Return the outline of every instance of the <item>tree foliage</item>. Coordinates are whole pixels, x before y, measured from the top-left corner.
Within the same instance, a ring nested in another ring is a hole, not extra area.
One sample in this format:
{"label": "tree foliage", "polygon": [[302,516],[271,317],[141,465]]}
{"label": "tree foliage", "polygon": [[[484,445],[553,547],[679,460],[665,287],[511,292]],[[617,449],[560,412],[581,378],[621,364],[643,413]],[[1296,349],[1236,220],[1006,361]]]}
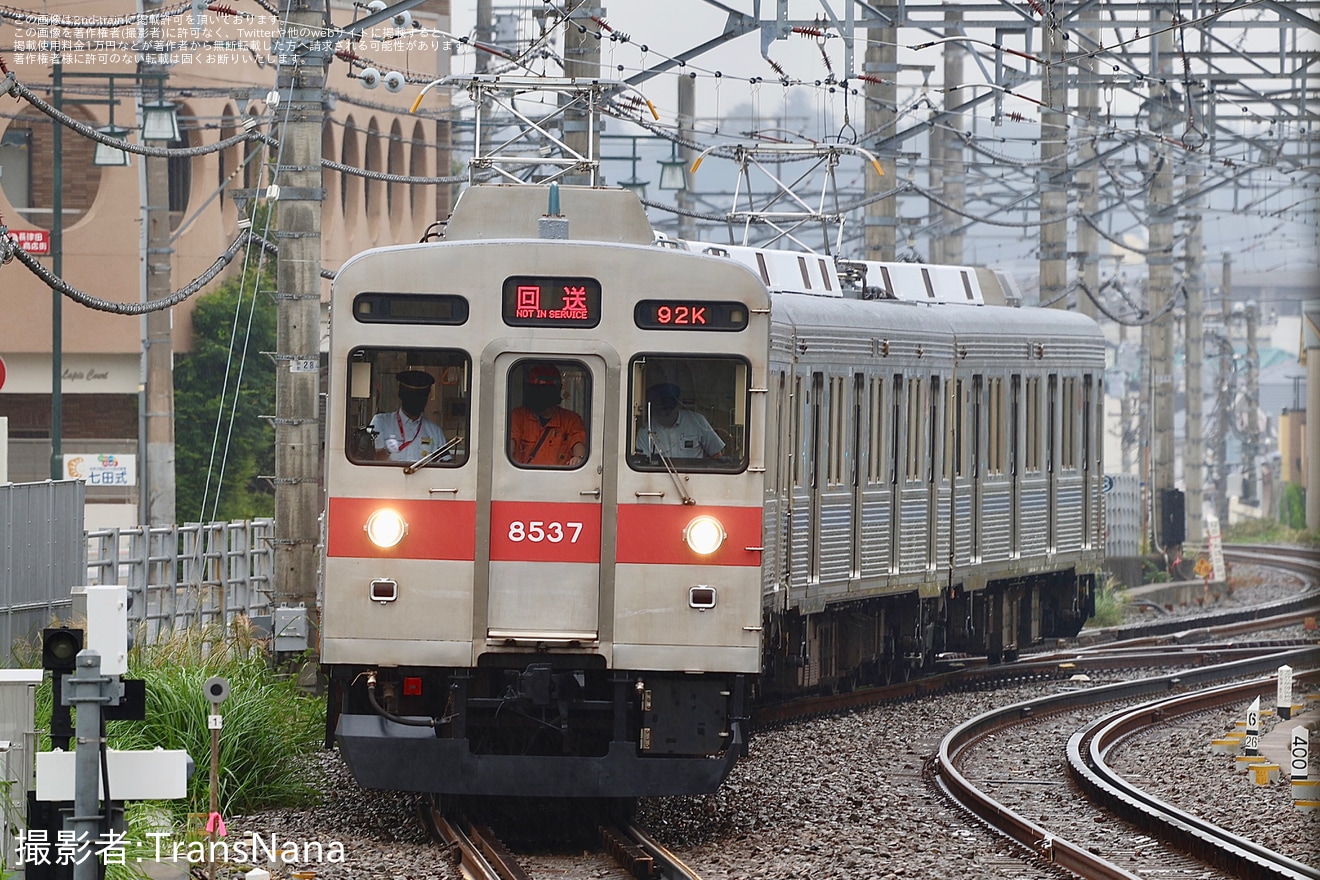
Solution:
{"label": "tree foliage", "polygon": [[274,474],[274,429],[262,416],[275,413],[276,366],[265,353],[277,350],[277,310],[269,291],[274,287],[270,269],[260,275],[250,269],[243,280],[233,279],[198,299],[193,316],[193,350],[178,361],[175,370],[176,508],[179,522],[246,519],[273,515],[274,487],[262,475]]}

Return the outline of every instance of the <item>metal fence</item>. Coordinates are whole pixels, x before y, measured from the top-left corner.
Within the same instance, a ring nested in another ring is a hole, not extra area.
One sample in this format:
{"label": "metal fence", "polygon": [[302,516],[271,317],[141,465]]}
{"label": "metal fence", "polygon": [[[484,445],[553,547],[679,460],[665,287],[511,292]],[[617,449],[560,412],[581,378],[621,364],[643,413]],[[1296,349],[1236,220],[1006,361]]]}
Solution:
{"label": "metal fence", "polygon": [[92,531],[87,534],[86,583],[126,585],[130,602],[129,620],[140,638],[150,643],[178,629],[232,623],[241,615],[248,617],[271,614],[272,560],[270,541],[274,536],[274,520],[262,520]]}
{"label": "metal fence", "polygon": [[6,665],[18,640],[30,640],[55,616],[68,616],[71,603],[70,588],[85,579],[84,509],[86,485],[80,481],[47,481],[38,483],[0,484],[0,652],[0,665]]}
{"label": "metal fence", "polygon": [[150,644],[178,629],[232,623],[238,617],[271,615],[274,520],[109,529],[84,532],[85,485],[80,481],[50,481],[41,483],[0,485],[0,652],[0,666],[6,665],[19,639],[34,643],[41,629],[55,619],[68,620],[73,616],[71,590],[78,585],[114,584],[126,586],[130,602],[129,621],[138,639]]}

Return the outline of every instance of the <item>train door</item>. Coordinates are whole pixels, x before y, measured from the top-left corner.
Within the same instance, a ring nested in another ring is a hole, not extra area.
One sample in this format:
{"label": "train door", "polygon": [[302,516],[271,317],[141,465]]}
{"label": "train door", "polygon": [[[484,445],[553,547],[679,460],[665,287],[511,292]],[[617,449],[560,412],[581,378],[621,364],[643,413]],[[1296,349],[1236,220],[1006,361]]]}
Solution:
{"label": "train door", "polygon": [[[1050,373],[1047,380],[1047,407],[1045,461],[1047,483],[1047,510],[1049,514],[1046,519],[1047,537],[1047,553],[1056,553],[1058,545],[1058,538],[1055,512],[1059,510],[1058,501],[1059,461],[1059,374]],[[1065,437],[1063,444],[1066,448],[1067,442]]]}
{"label": "train door", "polygon": [[1092,435],[1093,429],[1093,384],[1091,375],[1085,374],[1082,380],[1081,433],[1082,507],[1081,548],[1088,550],[1093,548],[1093,516],[1095,472],[1092,459],[1094,439]]}
{"label": "train door", "polygon": [[863,534],[862,527],[864,504],[862,472],[865,447],[863,441],[863,424],[868,412],[864,408],[867,401],[866,375],[858,371],[853,377],[850,411],[851,424],[850,433],[851,456],[848,463],[851,499],[850,580],[857,581],[862,576],[862,548]]}
{"label": "train door", "polygon": [[1010,403],[1008,421],[1008,434],[1006,448],[1010,481],[1010,558],[1017,558],[1021,556],[1021,510],[1022,488],[1021,459],[1022,405],[1022,375],[1015,374],[1010,377]]}
{"label": "train door", "polygon": [[825,428],[823,416],[823,406],[825,394],[824,373],[812,372],[808,429],[810,437],[809,458],[807,463],[810,512],[809,561],[809,584],[818,585],[821,580],[821,548],[822,530],[821,526],[823,482],[822,453]]}
{"label": "train door", "polygon": [[981,560],[982,483],[984,468],[984,448],[983,429],[984,419],[983,402],[984,380],[980,374],[972,376],[971,421],[969,442],[970,450],[970,506],[968,534],[969,538],[969,564],[978,564]]}
{"label": "train door", "polygon": [[481,440],[489,468],[489,490],[478,513],[479,534],[486,527],[488,556],[486,602],[476,604],[476,630],[492,641],[549,643],[594,642],[600,638],[602,523],[602,478],[614,472],[605,466],[605,425],[616,416],[606,413],[606,364],[599,356],[543,358],[516,353],[501,353],[494,360],[491,418],[480,419],[494,434]]}

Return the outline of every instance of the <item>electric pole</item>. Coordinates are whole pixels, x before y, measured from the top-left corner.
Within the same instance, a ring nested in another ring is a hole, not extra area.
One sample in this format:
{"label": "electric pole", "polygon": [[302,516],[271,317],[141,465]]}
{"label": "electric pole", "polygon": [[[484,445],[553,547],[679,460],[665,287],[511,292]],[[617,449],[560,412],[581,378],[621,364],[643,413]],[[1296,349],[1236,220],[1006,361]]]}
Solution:
{"label": "electric pole", "polygon": [[1187,492],[1187,541],[1198,545],[1202,538],[1202,509],[1205,463],[1203,426],[1204,308],[1203,250],[1201,214],[1202,201],[1199,193],[1203,177],[1200,167],[1194,167],[1185,177],[1187,223],[1186,228],[1184,277],[1187,299],[1185,343],[1186,358],[1185,375],[1186,443],[1184,459],[1184,479]]}
{"label": "electric pole", "polygon": [[[589,0],[578,0],[569,9],[569,20],[564,33],[564,71],[566,76],[577,79],[589,89],[591,81],[600,79],[600,40],[594,35],[596,30],[592,17],[603,19],[605,8],[596,6]],[[563,115],[564,143],[580,155],[592,158],[598,163],[600,156],[600,129],[592,123],[593,107],[575,106]],[[596,178],[591,169],[580,169],[564,176],[564,183],[579,185],[591,185]]]}
{"label": "electric pole", "polygon": [[[175,443],[173,370],[172,309],[157,309],[143,315],[146,390],[145,401],[146,460],[143,475],[145,493],[141,521],[153,526],[171,526],[177,521],[175,499]],[[145,258],[144,300],[149,301],[167,298],[171,292],[172,258],[169,194],[169,158],[151,156],[142,158],[145,180],[144,218]],[[148,52],[138,64],[138,87],[140,100],[146,97],[149,82],[162,94],[167,68],[154,62]],[[161,20],[155,17],[148,26],[148,45],[163,45]],[[158,0],[145,0],[144,11],[159,10]],[[154,143],[158,147],[171,145],[167,139]]]}
{"label": "electric pole", "polygon": [[280,96],[278,118],[285,123],[276,130],[280,144],[272,197],[278,247],[275,448],[274,600],[277,604],[305,606],[308,617],[308,647],[319,652],[319,619],[317,615],[317,551],[319,507],[319,348],[322,246],[321,235],[322,200],[321,142],[324,119],[323,93],[328,55],[325,0],[280,0],[281,25],[276,87]]}
{"label": "electric pole", "polygon": [[1068,122],[1066,111],[1068,93],[1066,64],[1062,63],[1065,47],[1062,28],[1055,13],[1058,3],[1050,2],[1048,13],[1041,19],[1042,41],[1046,62],[1042,71],[1041,90],[1043,106],[1040,119],[1040,167],[1038,185],[1040,203],[1039,258],[1039,296],[1041,305],[1064,309],[1068,307],[1066,293],[1067,271],[1067,178]]}
{"label": "electric pole", "polygon": [[[889,26],[868,30],[864,69],[869,78],[866,82],[865,130],[876,141],[883,141],[893,135],[897,117],[897,87],[898,69],[896,48],[898,7],[887,3],[877,8],[879,13],[889,21]],[[864,218],[865,260],[893,261],[896,253],[897,197],[867,203]],[[866,196],[872,196],[893,185],[896,167],[894,159],[894,148],[874,152],[883,172],[883,178],[867,162],[864,172]]]}
{"label": "electric pole", "polygon": [[1164,138],[1169,135],[1174,111],[1172,89],[1162,81],[1170,77],[1173,36],[1167,26],[1169,19],[1166,9],[1156,9],[1151,12],[1151,31],[1159,35],[1153,40],[1151,67],[1161,81],[1151,85],[1149,105],[1153,131],[1159,136],[1151,148],[1148,172],[1150,182],[1147,204],[1149,233],[1148,274],[1149,310],[1156,318],[1149,328],[1152,385],[1150,489],[1154,494],[1158,547],[1169,548],[1181,543],[1181,527],[1171,536],[1165,536],[1166,527],[1173,525],[1175,511],[1165,512],[1166,493],[1174,489],[1174,418],[1175,400],[1173,378],[1172,311],[1170,307],[1173,296],[1173,181],[1172,158]]}

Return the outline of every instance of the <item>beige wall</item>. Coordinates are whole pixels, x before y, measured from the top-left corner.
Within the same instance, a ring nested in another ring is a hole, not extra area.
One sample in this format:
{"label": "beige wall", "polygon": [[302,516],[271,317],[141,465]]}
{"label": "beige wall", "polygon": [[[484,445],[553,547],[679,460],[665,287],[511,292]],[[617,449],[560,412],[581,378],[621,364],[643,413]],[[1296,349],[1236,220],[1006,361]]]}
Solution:
{"label": "beige wall", "polygon": [[[73,285],[103,299],[128,302],[141,299],[141,157],[133,156],[131,167],[92,169],[83,157],[71,161],[69,152],[86,146],[75,132],[64,130],[66,204],[90,202],[85,213],[66,215],[62,275]],[[406,114],[421,85],[408,84],[399,94],[362,89],[341,59],[329,65],[327,93],[338,93],[323,140],[326,158],[380,171],[420,175],[448,174],[448,153],[436,149],[437,127],[435,119]],[[390,186],[326,170],[322,267],[333,271],[350,255],[369,246],[416,241],[435,218],[444,187]],[[180,60],[171,67],[165,97],[178,103],[190,145],[211,144],[241,129],[239,114],[250,109],[262,115],[263,130],[279,136],[260,97],[275,84],[273,67],[259,67],[246,51],[223,51],[230,60],[223,64],[199,49],[190,63]],[[231,199],[212,198],[222,179],[242,161],[242,147],[190,159],[191,193],[173,249],[171,287],[176,290],[204,271],[235,237],[237,216]],[[51,350],[51,292],[18,262],[0,268],[8,316],[0,325],[0,356],[29,363],[31,376],[40,377],[42,370],[23,355],[48,357]],[[91,310],[66,299],[63,305],[63,352],[94,362],[140,352],[140,319]],[[429,76],[436,74],[447,55],[435,37],[405,49],[402,40],[384,44],[359,43],[354,51],[382,65]],[[110,70],[126,76],[116,81],[115,124],[131,127],[137,114],[131,89],[134,63],[101,63],[98,54],[83,52],[64,66],[65,74]],[[27,29],[8,20],[0,36],[0,51],[20,81],[45,98],[52,68],[34,55],[11,52]],[[200,39],[241,40],[268,50],[272,19],[236,23],[210,13]],[[110,117],[106,105],[78,104],[78,96],[105,98],[105,83],[67,76],[65,104],[71,114],[104,125]],[[53,1],[41,10],[53,15],[118,16],[125,10],[121,0]],[[25,216],[0,193],[0,212],[11,229],[49,228],[50,210]],[[189,346],[191,301],[173,309],[175,350]],[[448,4],[432,1],[413,14],[429,26],[447,29]],[[169,19],[167,38],[189,33],[190,15]],[[430,91],[423,109],[443,111],[448,103],[442,89]],[[53,158],[44,152],[32,157],[34,183]],[[353,10],[335,3],[331,16],[341,24],[353,20]],[[0,119],[0,137],[9,126],[24,124],[6,116]],[[23,390],[49,393],[48,365],[43,387]],[[6,112],[24,113],[22,101]],[[244,186],[241,174],[229,186]]]}

